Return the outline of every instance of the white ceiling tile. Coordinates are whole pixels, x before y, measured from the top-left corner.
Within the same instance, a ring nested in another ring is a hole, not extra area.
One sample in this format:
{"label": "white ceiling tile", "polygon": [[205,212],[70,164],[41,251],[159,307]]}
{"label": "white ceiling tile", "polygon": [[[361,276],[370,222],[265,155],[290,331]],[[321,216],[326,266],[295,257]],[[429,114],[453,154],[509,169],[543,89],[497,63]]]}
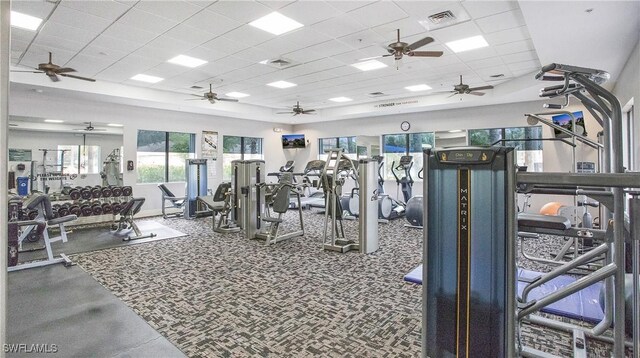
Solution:
{"label": "white ceiling tile", "polygon": [[340,41],[346,44],[351,47],[358,49],[376,45],[382,48],[392,42],[392,41],[371,30],[364,30],[359,32],[350,34],[339,38]]}
{"label": "white ceiling tile", "polygon": [[532,71],[536,69],[540,69],[540,64],[538,60],[531,60],[527,61],[508,64],[507,66],[514,74],[515,75],[517,71],[530,70]]}
{"label": "white ceiling tile", "polygon": [[20,53],[26,50],[27,46],[29,45],[30,41],[23,41],[16,39],[11,38],[11,51],[20,52]]}
{"label": "white ceiling tile", "polygon": [[202,7],[180,0],[166,0],[162,1],[140,1],[135,5],[135,9],[141,10],[169,19],[180,22],[202,10]]}
{"label": "white ceiling tile", "polygon": [[156,58],[139,56],[131,54],[124,58],[120,60],[117,64],[126,64],[137,70],[136,73],[139,73],[146,70],[154,67],[163,62],[165,62],[161,60]]}
{"label": "white ceiling tile", "polygon": [[245,25],[225,33],[225,37],[231,40],[239,42],[248,47],[260,44],[274,38],[274,35],[268,33],[248,25]]}
{"label": "white ceiling tile", "polygon": [[336,9],[327,4],[325,1],[303,1],[305,2],[298,1],[287,6],[279,10],[280,13],[306,26],[308,26],[332,17],[336,15]]}
{"label": "white ceiling tile", "polygon": [[364,6],[366,6],[375,2],[376,1],[329,1],[328,3],[333,7],[340,11],[344,12],[348,12]]}
{"label": "white ceiling tile", "polygon": [[486,17],[481,19],[477,19],[476,23],[485,34],[491,33],[513,28],[524,26],[525,22],[521,11],[519,9],[511,11],[502,13]]}
{"label": "white ceiling tile", "polygon": [[430,36],[434,38],[441,43],[444,43],[465,38],[480,35],[482,34],[480,30],[473,21],[468,21],[463,23],[440,29],[436,30],[430,32]]}
{"label": "white ceiling tile", "polygon": [[448,9],[451,5],[456,3],[449,1],[434,1],[431,0],[427,1],[397,1],[396,4],[415,19],[426,19],[426,17],[435,13]]}
{"label": "white ceiling tile", "polygon": [[82,31],[72,27],[63,24],[52,22],[47,22],[39,33],[64,38],[68,38],[80,42],[89,43],[94,37],[95,39],[96,34],[88,31]]}
{"label": "white ceiling tile", "polygon": [[111,48],[104,47],[96,45],[95,42],[84,48],[80,54],[83,55],[95,58],[101,58],[108,59],[113,61],[118,60],[128,55],[128,52],[116,50]]}
{"label": "white ceiling tile", "polygon": [[175,54],[169,57],[172,58],[189,50],[195,47],[192,43],[186,42],[176,39],[167,37],[163,35],[153,40],[146,45],[147,46],[155,47],[166,51],[170,53],[174,53]]}
{"label": "white ceiling tile", "polygon": [[73,52],[77,52],[85,46],[85,43],[75,41],[64,38],[57,37],[44,34],[40,34],[33,43],[35,43],[44,47],[58,48],[66,50]]}
{"label": "white ceiling tile", "polygon": [[481,48],[473,50],[461,52],[455,55],[465,62],[468,61],[472,61],[489,58],[495,57],[499,54],[491,47],[484,47],[486,48]]}
{"label": "white ceiling tile", "polygon": [[439,68],[439,67],[462,63],[460,59],[456,56],[454,55],[443,55],[443,56],[435,58],[429,58],[429,65],[433,67],[434,68]]}
{"label": "white ceiling tile", "polygon": [[192,69],[186,67],[164,62],[146,71],[150,73],[154,73],[158,76],[164,78],[169,78],[180,75],[187,72]]}
{"label": "white ceiling tile", "polygon": [[292,60],[295,63],[301,64],[304,63],[309,62],[320,59],[326,57],[320,52],[316,51],[306,48],[301,50],[286,53],[281,57]]}
{"label": "white ceiling tile", "polygon": [[204,8],[208,7],[214,3],[218,1],[219,0],[187,0],[188,3]]}
{"label": "white ceiling tile", "polygon": [[92,76],[98,73],[102,70],[113,64],[113,61],[107,58],[94,57],[90,56],[82,55],[76,55],[75,57],[65,64],[65,66],[73,68],[77,71],[77,75],[85,77],[86,76]]}
{"label": "white ceiling tile", "polygon": [[467,11],[474,19],[479,19],[488,16],[518,9],[518,5],[517,1],[497,1],[475,0],[469,0],[462,2],[462,5]]}
{"label": "white ceiling tile", "polygon": [[71,8],[82,12],[104,18],[110,20],[115,20],[130,8],[131,6],[110,0],[93,1],[79,0],[66,0],[60,3],[60,6]]}
{"label": "white ceiling tile", "polygon": [[212,40],[216,36],[209,33],[201,30],[197,28],[182,24],[180,24],[166,32],[162,37],[166,37],[180,40],[184,42],[187,42],[195,46],[200,45],[208,41]]}
{"label": "white ceiling tile", "polygon": [[232,54],[241,51],[251,46],[239,41],[233,40],[222,36],[214,39],[200,46],[209,49],[215,53],[225,53]]}
{"label": "white ceiling tile", "polygon": [[80,29],[81,31],[93,34],[94,36],[100,33],[110,25],[113,21],[84,12],[62,6],[58,6],[47,22],[54,22]]}
{"label": "white ceiling tile", "polygon": [[345,36],[366,29],[367,27],[354,20],[349,16],[345,14],[315,24],[311,26],[315,30],[333,38],[337,38]]}
{"label": "white ceiling tile", "polygon": [[49,52],[52,52],[52,62],[55,64],[61,65],[67,62],[76,52],[68,51],[58,48],[54,48],[46,46],[41,46],[36,44],[32,44],[29,48],[24,57],[20,63],[22,65],[30,67],[37,67],[39,63],[44,63],[48,62]]}
{"label": "white ceiling tile", "polygon": [[518,77],[525,76],[532,77],[534,73],[535,73],[540,70],[540,66],[535,66],[537,67],[528,67],[512,71],[514,77]]}
{"label": "white ceiling tile", "polygon": [[95,79],[100,80],[114,82],[119,83],[123,81],[127,80],[131,77],[137,74],[136,69],[132,68],[126,64],[119,64],[117,63],[103,70],[99,73],[94,76]]}
{"label": "white ceiling tile", "polygon": [[253,21],[272,12],[272,9],[258,2],[244,1],[219,1],[207,8],[207,9],[215,12],[240,22],[243,23],[248,23]]}
{"label": "white ceiling tile", "polygon": [[160,34],[143,30],[119,23],[114,23],[107,29],[101,34],[101,36],[105,35],[111,37],[124,40],[129,42],[133,42],[142,45],[147,43],[152,40]]}
{"label": "white ceiling tile", "polygon": [[12,29],[11,27],[11,37],[12,41],[14,40],[18,40],[27,42],[31,42],[36,35],[37,34],[36,32],[18,28],[13,27]]}
{"label": "white ceiling tile", "polygon": [[506,65],[501,65],[497,66],[489,67],[479,69],[475,69],[475,73],[479,76],[484,80],[497,80],[489,76],[501,74],[505,76],[500,78],[504,79],[512,77],[511,72]]}
{"label": "white ceiling tile", "polygon": [[184,21],[183,24],[198,29],[198,31],[206,32],[216,36],[222,35],[243,25],[243,23],[237,21],[216,13],[207,9]]}
{"label": "white ceiling tile", "polygon": [[11,10],[16,11],[39,18],[44,19],[48,16],[55,7],[53,3],[41,1],[25,0],[12,0],[11,3]]}
{"label": "white ceiling tile", "polygon": [[258,46],[254,46],[245,49],[241,51],[234,53],[234,56],[254,63],[257,63],[261,61],[269,59],[271,55],[268,51]]}
{"label": "white ceiling tile", "polygon": [[385,38],[390,43],[397,41],[397,29],[401,30],[400,31],[401,40],[413,35],[417,35],[423,37],[429,36],[424,27],[421,26],[415,19],[411,18],[406,18],[401,20],[379,26],[373,28],[373,30]]}
{"label": "white ceiling tile", "polygon": [[502,60],[507,64],[526,61],[534,61],[532,60],[538,61],[538,59],[537,54],[533,51],[529,51],[525,52],[521,52],[502,56]]}
{"label": "white ceiling tile", "polygon": [[258,2],[272,9],[277,10],[284,7],[296,2],[296,0],[290,1],[292,0],[259,0]]}
{"label": "white ceiling tile", "polygon": [[198,46],[200,47],[193,48],[189,50],[184,53],[185,55],[206,60],[210,62],[214,61],[227,56],[231,54],[223,51],[224,49],[209,47]]}
{"label": "white ceiling tile", "polygon": [[134,42],[130,41],[120,38],[104,35],[100,35],[90,44],[93,45],[110,50],[106,53],[110,53],[112,51],[120,52],[129,53],[137,49],[143,45],[138,42]]}
{"label": "white ceiling tile", "polygon": [[513,42],[494,46],[498,54],[505,55],[515,53],[535,50],[533,43],[530,39],[525,40]]}
{"label": "white ceiling tile", "polygon": [[312,52],[318,53],[324,57],[328,57],[339,54],[349,52],[354,50],[354,48],[347,45],[341,41],[337,40],[331,40],[319,43],[306,48],[305,50],[314,51]]}
{"label": "white ceiling tile", "polygon": [[371,28],[409,17],[408,15],[394,3],[382,1],[383,2],[378,2],[353,10],[347,14],[360,23]]}
{"label": "white ceiling tile", "polygon": [[490,45],[494,46],[507,43],[525,40],[531,37],[525,25],[520,27],[496,32],[484,35],[485,38]]}
{"label": "white ceiling tile", "polygon": [[493,58],[488,58],[470,61],[466,61],[465,63],[471,68],[475,70],[478,70],[486,68],[493,68],[497,66],[501,66],[504,67],[504,63],[500,57],[491,57]]}
{"label": "white ceiling tile", "polygon": [[151,32],[158,35],[168,30],[179,23],[177,21],[164,18],[147,12],[133,8],[119,19],[118,23],[124,25]]}

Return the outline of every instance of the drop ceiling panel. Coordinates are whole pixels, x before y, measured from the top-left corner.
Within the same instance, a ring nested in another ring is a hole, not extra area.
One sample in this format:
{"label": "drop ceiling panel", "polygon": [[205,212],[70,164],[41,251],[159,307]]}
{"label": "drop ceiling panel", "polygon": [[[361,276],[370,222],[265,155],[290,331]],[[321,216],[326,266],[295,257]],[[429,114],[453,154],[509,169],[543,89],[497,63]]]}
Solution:
{"label": "drop ceiling panel", "polygon": [[455,55],[463,61],[463,62],[484,59],[498,56],[497,52],[491,47],[487,47],[478,49],[475,50],[462,52]]}
{"label": "drop ceiling panel", "polygon": [[531,38],[526,26],[521,26],[516,28],[495,32],[489,34],[485,34],[484,36],[488,43],[493,46],[512,42],[521,41]]}
{"label": "drop ceiling panel", "polygon": [[340,37],[339,40],[347,45],[356,49],[360,49],[374,45],[382,47],[387,45],[391,42],[381,35],[371,30],[367,29],[354,33],[344,36]]}
{"label": "drop ceiling panel", "polygon": [[84,43],[71,40],[66,38],[62,38],[45,34],[41,34],[35,39],[34,43],[40,45],[44,47],[55,48],[66,50],[73,52],[77,52],[84,47]]}
{"label": "drop ceiling panel", "polygon": [[[237,41],[224,37],[220,36],[200,46],[201,47],[208,49],[216,53],[223,53],[232,54],[240,51],[250,47],[242,42]],[[206,57],[202,59],[208,60]]]}
{"label": "drop ceiling panel", "polygon": [[77,55],[67,63],[66,62],[66,66],[73,68],[77,71],[77,75],[85,77],[91,77],[98,73],[112,64],[114,62],[107,58],[103,58],[83,55]]}
{"label": "drop ceiling panel", "polygon": [[462,5],[466,10],[473,18],[478,19],[492,15],[514,10],[519,8],[518,7],[517,1],[496,1],[474,0],[468,0],[462,3]]}
{"label": "drop ceiling panel", "polygon": [[58,48],[52,48],[49,46],[43,46],[36,44],[32,44],[27,51],[19,65],[31,67],[37,67],[41,63],[46,63],[48,60],[49,52],[53,52],[53,64],[63,65],[76,53],[72,51],[68,51]]}
{"label": "drop ceiling panel", "polygon": [[313,61],[317,59],[325,57],[325,56],[322,52],[306,49],[296,51],[287,53],[285,53],[282,57],[291,61],[296,64],[300,64]]}
{"label": "drop ceiling panel", "polygon": [[444,28],[432,31],[428,34],[441,43],[444,43],[474,36],[481,35],[482,33],[477,25],[472,21],[468,21],[457,25]]}
{"label": "drop ceiling panel", "polygon": [[89,56],[95,58],[104,58],[109,60],[114,61],[118,60],[127,56],[127,52],[111,49],[95,45],[95,42],[90,45],[84,48],[80,53],[80,55],[84,55]]}
{"label": "drop ceiling panel", "polygon": [[266,32],[253,27],[248,25],[246,25],[235,29],[228,32],[223,35],[228,39],[241,43],[246,47],[254,46],[262,43],[269,40],[273,39],[275,36]]}
{"label": "drop ceiling panel", "polygon": [[139,44],[140,46],[145,44],[157,37],[160,34],[152,32],[139,29],[118,22],[113,24],[99,36],[109,36],[117,39],[135,43]]}
{"label": "drop ceiling panel", "polygon": [[167,37],[163,35],[146,44],[146,45],[135,53],[144,56],[150,56],[144,54],[145,50],[149,48],[154,50],[158,55],[164,54],[165,58],[157,58],[162,61],[165,61],[189,50],[190,49],[195,48],[193,44],[176,39]]}
{"label": "drop ceiling panel", "polygon": [[506,66],[515,74],[516,71],[528,70],[532,71],[536,69],[540,69],[540,64],[538,60],[528,60],[530,61],[526,61],[509,64]]}
{"label": "drop ceiling panel", "polygon": [[296,0],[291,1],[287,0],[260,0],[258,2],[272,9],[277,10],[284,7],[288,5],[296,2]]}
{"label": "drop ceiling panel", "polygon": [[371,28],[385,24],[409,17],[405,12],[394,3],[385,1],[381,1],[353,10],[348,13],[353,19],[366,26]]}
{"label": "drop ceiling panel", "polygon": [[[255,63],[259,63],[261,61],[265,60],[270,59],[272,54],[264,49],[263,49],[258,46],[253,46],[255,47],[250,47],[235,53],[234,56],[238,57],[245,60]],[[268,65],[264,67],[269,67]]]}
{"label": "drop ceiling panel", "polygon": [[336,14],[336,10],[324,1],[308,1],[302,2],[298,1],[287,6],[279,10],[280,13],[306,26],[314,24],[332,17]]}
{"label": "drop ceiling panel", "polygon": [[[157,65],[161,62],[157,58],[140,56],[131,54],[126,57],[120,60],[117,64],[125,64],[130,66],[132,70],[136,73],[140,73]],[[155,76],[164,77],[160,74],[157,74],[147,73]]]}
{"label": "drop ceiling panel", "polygon": [[84,12],[59,5],[53,13],[48,22],[53,22],[77,28],[94,35],[94,36],[100,33],[110,25],[113,21]]}
{"label": "drop ceiling panel", "polygon": [[90,42],[98,34],[88,31],[80,30],[76,28],[65,25],[60,23],[52,22],[47,22],[43,27],[40,33],[58,37],[65,38],[76,41],[86,43]]}
{"label": "drop ceiling panel", "polygon": [[110,0],[92,1],[80,0],[82,1],[72,0],[66,0],[60,3],[60,6],[70,8],[89,14],[113,21],[130,9],[129,5],[124,4]]}
{"label": "drop ceiling panel", "polygon": [[303,50],[308,50],[319,54],[323,57],[328,57],[343,53],[349,52],[354,50],[354,48],[347,45],[341,41],[337,40],[328,40],[330,41],[321,42],[306,48]]}
{"label": "drop ceiling panel", "polygon": [[196,5],[184,1],[168,0],[154,2],[144,1],[139,2],[135,5],[135,9],[142,10],[164,18],[180,22],[202,10],[202,8]]}
{"label": "drop ceiling panel", "polygon": [[35,37],[36,33],[36,32],[18,28],[12,27],[11,30],[11,37],[12,41],[17,40],[23,41],[26,42],[31,42],[31,40]]}
{"label": "drop ceiling panel", "polygon": [[273,51],[274,55],[277,55],[291,52],[296,50],[305,48],[314,44],[324,42],[330,39],[329,37],[310,28],[302,28],[272,39],[262,44],[261,47],[269,51]]}
{"label": "drop ceiling panel", "polygon": [[151,32],[157,35],[166,31],[178,24],[177,21],[164,18],[147,12],[133,8],[119,19],[118,23],[138,29]]}
{"label": "drop ceiling panel", "polygon": [[444,11],[457,3],[450,1],[397,1],[396,4],[401,8],[408,14],[414,18],[423,20],[427,18],[427,16],[431,15],[440,11]]}
{"label": "drop ceiling panel", "polygon": [[376,1],[329,1],[329,4],[333,7],[342,12],[348,12],[366,6],[375,2]]}
{"label": "drop ceiling panel", "polygon": [[479,26],[484,33],[491,33],[509,29],[524,26],[525,24],[523,16],[519,9],[494,15],[476,20],[477,25]]}
{"label": "drop ceiling panel", "polygon": [[508,64],[526,61],[531,61],[533,60],[538,61],[537,55],[536,55],[535,51],[528,51],[524,52],[521,52],[502,56],[503,61]]}
{"label": "drop ceiling panel", "polygon": [[47,17],[55,7],[53,3],[42,1],[15,0],[11,2],[11,10],[16,11],[33,16],[43,19]]}
{"label": "drop ceiling panel", "polygon": [[[475,73],[479,76],[486,81],[498,80],[512,77],[510,70],[505,65],[498,65],[500,66],[487,67],[478,69],[474,69]],[[491,78],[490,76],[504,73],[504,77],[496,78]]]}
{"label": "drop ceiling panel", "polygon": [[366,27],[358,22],[347,15],[339,15],[339,16],[317,23],[310,27],[315,30],[333,38],[337,38],[345,36],[366,29]]}
{"label": "drop ceiling panel", "polygon": [[425,38],[428,34],[425,28],[419,24],[417,20],[413,18],[405,18],[397,21],[379,26],[374,27],[373,30],[385,38],[388,43],[396,42],[397,36],[396,30],[400,28],[401,39],[414,35],[418,35]]}
{"label": "drop ceiling panel", "polygon": [[243,23],[248,23],[253,21],[272,12],[272,9],[258,2],[244,1],[218,1],[209,7],[207,9]]}
{"label": "drop ceiling panel", "polygon": [[212,62],[227,56],[231,54],[231,52],[225,49],[217,47],[210,47],[198,46],[200,47],[193,48],[189,50],[184,53],[185,55],[205,60],[209,62]]}
{"label": "drop ceiling panel", "polygon": [[148,70],[149,73],[156,73],[160,77],[165,78],[170,78],[189,72],[190,68],[169,63],[162,63]]}
{"label": "drop ceiling panel", "polygon": [[496,57],[487,58],[471,61],[467,61],[465,62],[471,69],[478,70],[487,68],[504,67],[504,63],[500,57],[496,55]]}
{"label": "drop ceiling panel", "polygon": [[124,53],[125,55],[132,52],[141,47],[144,43],[130,41],[123,39],[111,36],[105,35],[100,35],[90,44],[102,48],[109,50],[105,53]]}
{"label": "drop ceiling panel", "polygon": [[243,25],[242,23],[211,11],[207,8],[181,23],[184,25],[190,26],[197,29],[202,32],[206,32],[212,35],[212,37],[219,36]]}
{"label": "drop ceiling panel", "polygon": [[162,37],[180,40],[184,42],[190,43],[193,47],[198,46],[207,42],[213,39],[215,35],[194,27],[182,24],[180,24],[166,32]]}
{"label": "drop ceiling panel", "polygon": [[494,47],[500,55],[504,55],[516,53],[520,52],[531,51],[535,50],[533,44],[533,42],[529,39],[526,40],[513,42],[495,46]]}

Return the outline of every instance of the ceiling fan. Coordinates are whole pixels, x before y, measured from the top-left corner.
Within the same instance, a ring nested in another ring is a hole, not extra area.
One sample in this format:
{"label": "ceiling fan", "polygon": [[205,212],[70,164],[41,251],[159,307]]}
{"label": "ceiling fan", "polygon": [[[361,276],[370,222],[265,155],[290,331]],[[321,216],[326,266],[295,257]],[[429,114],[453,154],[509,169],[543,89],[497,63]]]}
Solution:
{"label": "ceiling fan", "polygon": [[474,87],[472,88],[468,85],[463,83],[462,76],[460,74],[460,84],[455,85],[453,91],[447,91],[453,93],[449,97],[459,94],[468,94],[480,96],[486,95],[484,92],[477,92],[483,90],[493,89],[494,87],[490,85],[478,87]]}
{"label": "ceiling fan", "polygon": [[401,60],[404,55],[420,57],[439,57],[443,55],[443,51],[415,51],[415,50],[435,41],[432,37],[426,37],[411,44],[409,44],[400,40],[400,30],[397,28],[397,41],[388,45],[387,48],[388,53],[389,54],[360,59],[362,61],[385,57],[394,56],[395,61]]}
{"label": "ceiling fan", "polygon": [[292,114],[295,116],[301,114],[315,114],[315,109],[311,109],[305,110],[299,105],[299,101],[297,101],[296,105],[293,106],[291,111],[285,112],[277,112],[277,114]]}
{"label": "ceiling fan", "polygon": [[66,67],[61,67],[58,65],[52,63],[52,54],[53,53],[49,52],[49,59],[48,63],[43,63],[39,64],[36,71],[30,71],[14,70],[11,72],[18,72],[41,73],[45,73],[53,82],[57,82],[60,80],[58,76],[68,77],[92,82],[95,82],[95,79],[69,74],[69,72],[76,72],[76,70],[72,68]]}
{"label": "ceiling fan", "polygon": [[214,105],[215,101],[219,101],[238,102],[238,99],[226,98],[219,97],[216,93],[212,92],[212,84],[210,84],[210,92],[206,92],[202,95],[200,95],[192,94],[192,96],[200,97],[197,99],[187,99],[190,100],[208,100],[212,105],[213,103]]}
{"label": "ceiling fan", "polygon": [[83,122],[88,125],[87,126],[83,128],[77,128],[72,130],[76,131],[89,132],[102,131],[106,131],[106,129],[96,128],[92,125],[92,122]]}

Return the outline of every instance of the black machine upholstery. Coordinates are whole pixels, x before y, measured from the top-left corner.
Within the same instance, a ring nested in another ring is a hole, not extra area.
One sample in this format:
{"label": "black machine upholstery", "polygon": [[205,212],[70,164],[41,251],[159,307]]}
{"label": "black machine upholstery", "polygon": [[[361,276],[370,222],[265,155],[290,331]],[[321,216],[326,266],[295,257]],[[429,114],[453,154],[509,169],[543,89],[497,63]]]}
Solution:
{"label": "black machine upholstery", "polygon": [[570,220],[562,216],[556,216],[536,214],[526,213],[518,213],[518,227],[533,227],[546,229],[561,230],[568,230],[571,228],[571,224]]}

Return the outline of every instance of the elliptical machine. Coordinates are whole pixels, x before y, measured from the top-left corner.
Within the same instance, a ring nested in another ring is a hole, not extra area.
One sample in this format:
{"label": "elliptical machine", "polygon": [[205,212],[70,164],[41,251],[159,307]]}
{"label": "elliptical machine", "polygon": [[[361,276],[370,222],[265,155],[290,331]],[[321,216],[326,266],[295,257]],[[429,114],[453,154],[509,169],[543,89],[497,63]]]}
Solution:
{"label": "elliptical machine", "polygon": [[[384,192],[384,178],[382,173],[384,162],[382,156],[374,156],[373,158],[377,160],[379,164],[378,165],[378,216],[380,220],[392,220],[404,216],[405,212],[405,203],[394,199]],[[392,172],[395,177],[398,184],[399,185],[400,180],[393,170],[395,162],[392,162]],[[412,164],[412,156],[407,156],[410,160],[409,169]],[[410,183],[414,183],[412,179]]]}
{"label": "elliptical machine", "polygon": [[[409,224],[405,224],[406,227],[409,227],[422,229],[423,227],[424,216],[423,197],[422,195],[415,195],[408,200],[406,206],[406,212],[405,216]],[[423,179],[423,168],[418,173],[418,178]]]}

